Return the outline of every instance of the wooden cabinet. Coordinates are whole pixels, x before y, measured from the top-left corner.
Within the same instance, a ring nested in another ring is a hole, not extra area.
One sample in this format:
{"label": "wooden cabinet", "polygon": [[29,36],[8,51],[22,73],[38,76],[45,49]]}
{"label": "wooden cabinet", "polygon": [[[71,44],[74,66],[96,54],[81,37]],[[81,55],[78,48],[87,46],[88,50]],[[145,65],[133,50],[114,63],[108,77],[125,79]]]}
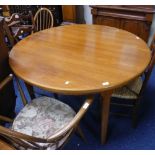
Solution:
{"label": "wooden cabinet", "polygon": [[94,5],[89,7],[91,7],[92,8],[91,12],[93,16],[93,23],[96,24],[105,25],[115,27],[126,30],[135,34],[140,37],[147,42],[148,40],[150,29],[152,22],[153,17],[153,13],[155,13],[155,10],[153,6],[112,6]]}
{"label": "wooden cabinet", "polygon": [[62,11],[63,17],[63,21],[72,22],[76,22],[76,9],[74,5],[62,5]]}

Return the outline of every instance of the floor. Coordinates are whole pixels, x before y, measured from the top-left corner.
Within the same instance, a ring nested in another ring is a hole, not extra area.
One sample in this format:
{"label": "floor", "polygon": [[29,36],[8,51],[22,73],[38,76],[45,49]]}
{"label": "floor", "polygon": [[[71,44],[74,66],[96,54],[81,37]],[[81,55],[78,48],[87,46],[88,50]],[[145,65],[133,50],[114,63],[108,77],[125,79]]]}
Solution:
{"label": "floor", "polygon": [[[100,145],[100,111],[99,96],[100,95],[96,94],[94,102],[81,122],[81,127],[84,133],[87,140],[86,144],[78,135],[74,134],[70,140],[65,146],[63,149],[66,150],[102,150],[130,150],[155,149],[155,94],[155,67],[146,89],[143,100],[142,100],[139,120],[138,125],[136,129],[132,128],[131,123],[131,118],[129,117],[122,117],[118,116],[110,115],[109,122],[108,142],[104,145]],[[77,111],[82,104],[85,97],[81,96],[77,97],[78,96],[65,96],[59,95],[59,99],[65,102],[71,106]],[[17,91],[18,99],[17,97],[16,112],[17,114],[22,107],[21,100]],[[45,94],[49,96],[52,96],[52,94],[35,88],[36,91],[40,93]],[[29,98],[28,94],[27,97]]]}

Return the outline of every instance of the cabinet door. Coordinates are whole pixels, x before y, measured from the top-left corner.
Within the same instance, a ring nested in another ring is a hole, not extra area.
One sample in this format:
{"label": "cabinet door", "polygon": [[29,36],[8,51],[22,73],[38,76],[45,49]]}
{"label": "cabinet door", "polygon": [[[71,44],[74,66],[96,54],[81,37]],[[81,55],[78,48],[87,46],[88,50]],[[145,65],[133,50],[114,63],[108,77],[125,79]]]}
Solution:
{"label": "cabinet door", "polygon": [[93,21],[94,24],[104,25],[113,27],[120,28],[120,19],[118,18],[107,17],[101,16],[94,16]]}
{"label": "cabinet door", "polygon": [[121,26],[120,28],[128,31],[134,34],[135,34],[141,38],[146,41],[148,40],[149,33],[149,29],[150,25],[142,21],[137,21],[122,19],[121,22]]}
{"label": "cabinet door", "polygon": [[63,20],[63,21],[74,22],[76,21],[76,13],[75,6],[73,5],[62,5]]}

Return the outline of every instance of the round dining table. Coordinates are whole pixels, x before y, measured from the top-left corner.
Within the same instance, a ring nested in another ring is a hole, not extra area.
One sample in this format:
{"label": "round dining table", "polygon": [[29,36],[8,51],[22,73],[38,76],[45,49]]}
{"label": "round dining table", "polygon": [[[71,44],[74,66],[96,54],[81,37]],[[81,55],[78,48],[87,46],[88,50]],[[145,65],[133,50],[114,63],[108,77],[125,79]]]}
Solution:
{"label": "round dining table", "polygon": [[29,84],[58,94],[75,95],[93,95],[97,93],[101,94],[103,99],[101,103],[102,107],[101,114],[101,142],[105,144],[107,134],[109,114],[110,100],[113,90],[118,88],[128,83],[140,75],[146,68],[150,60],[150,51],[146,43],[139,37],[127,31],[108,26],[98,25],[74,24],[76,25],[69,25],[56,27],[44,30],[33,34],[18,42],[12,49],[9,56],[9,63],[15,75]]}

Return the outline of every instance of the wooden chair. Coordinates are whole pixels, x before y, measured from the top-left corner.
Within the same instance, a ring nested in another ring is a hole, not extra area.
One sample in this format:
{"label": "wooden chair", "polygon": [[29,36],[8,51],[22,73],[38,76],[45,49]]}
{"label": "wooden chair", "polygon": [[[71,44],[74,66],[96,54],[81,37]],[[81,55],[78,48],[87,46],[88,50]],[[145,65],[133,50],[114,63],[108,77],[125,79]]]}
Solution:
{"label": "wooden chair", "polygon": [[0,150],[15,150],[15,148],[14,148],[7,143],[5,141],[0,139]]}
{"label": "wooden chair", "polygon": [[[78,126],[79,122],[83,116],[86,112],[88,108],[91,104],[93,99],[89,96],[85,101],[85,102],[80,109],[76,115],[75,111],[72,108],[64,103],[52,98],[46,97],[41,97],[33,99],[28,105],[26,100],[25,95],[20,85],[20,83],[18,79],[17,80],[17,85],[23,102],[25,106],[24,107],[19,113],[14,120],[11,119],[0,115],[0,119],[4,121],[12,123],[12,127],[11,128],[7,128],[2,126],[0,126],[0,135],[4,138],[7,143],[11,145],[17,149],[58,149],[62,147],[68,140],[73,132]],[[0,90],[7,85],[8,82],[12,80],[13,76],[9,75],[7,78],[0,83]]]}
{"label": "wooden chair", "polygon": [[34,17],[35,28],[35,32],[36,32],[46,29],[53,27],[54,21],[52,12],[48,9],[46,8],[40,8],[36,13]]}
{"label": "wooden chair", "polygon": [[13,37],[15,41],[14,42],[16,43],[24,37],[24,35],[28,35],[32,33],[34,29],[34,22],[33,17],[31,11],[29,11],[29,14],[25,15],[26,14],[13,13],[11,17],[7,17],[6,16],[5,21],[10,30],[11,34]]}
{"label": "wooden chair", "polygon": [[[147,68],[143,74],[123,87],[116,89],[112,95],[113,98],[116,99],[123,99],[123,102],[127,102],[124,100],[132,101],[132,104],[128,104],[124,103],[124,104],[121,103],[119,104],[115,102],[110,104],[117,106],[122,106],[132,107],[132,121],[133,127],[135,127],[137,126],[138,112],[139,107],[141,98],[142,98],[143,94],[149,79],[155,63],[155,34],[151,44],[150,48],[151,54],[151,59],[149,64]],[[117,112],[116,114],[118,114]],[[122,115],[121,113],[120,115]]]}
{"label": "wooden chair", "polygon": [[[15,115],[15,106],[16,96],[14,90],[13,82],[10,82],[0,93],[0,116],[1,114],[6,116],[11,117],[13,118]],[[11,72],[11,71],[8,60],[9,58],[9,53],[8,55],[9,50],[5,43],[5,35],[3,27],[4,23],[4,18],[2,17],[0,17],[0,81],[3,81]],[[2,123],[1,121],[0,123]]]}

